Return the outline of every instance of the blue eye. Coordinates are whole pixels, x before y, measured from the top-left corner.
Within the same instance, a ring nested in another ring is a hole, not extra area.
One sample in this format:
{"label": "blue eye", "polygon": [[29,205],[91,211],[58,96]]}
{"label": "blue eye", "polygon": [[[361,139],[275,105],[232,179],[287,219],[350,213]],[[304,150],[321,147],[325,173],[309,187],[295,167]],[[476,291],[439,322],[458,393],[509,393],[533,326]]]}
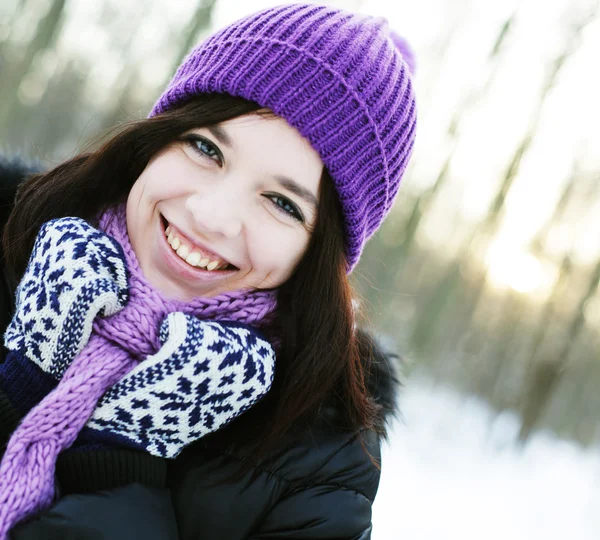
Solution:
{"label": "blue eye", "polygon": [[222,154],[216,145],[215,145],[209,140],[201,136],[194,134],[189,134],[184,137],[184,141],[198,154],[202,157],[206,157],[216,162],[221,166],[223,162],[223,158]]}
{"label": "blue eye", "polygon": [[279,211],[301,223],[304,223],[305,219],[298,207],[291,201],[287,198],[277,194],[266,194],[265,197],[269,199],[275,208]]}

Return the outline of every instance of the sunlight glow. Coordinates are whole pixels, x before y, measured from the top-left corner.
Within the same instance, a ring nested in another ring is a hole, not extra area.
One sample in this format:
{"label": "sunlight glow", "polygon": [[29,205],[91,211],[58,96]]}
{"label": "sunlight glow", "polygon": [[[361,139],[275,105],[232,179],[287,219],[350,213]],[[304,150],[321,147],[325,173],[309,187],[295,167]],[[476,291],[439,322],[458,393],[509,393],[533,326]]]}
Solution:
{"label": "sunlight glow", "polygon": [[531,293],[545,285],[547,286],[549,280],[544,279],[544,268],[536,257],[527,252],[515,250],[513,246],[494,243],[487,252],[485,263],[488,268],[490,281],[496,288],[511,288],[518,292],[525,293]]}

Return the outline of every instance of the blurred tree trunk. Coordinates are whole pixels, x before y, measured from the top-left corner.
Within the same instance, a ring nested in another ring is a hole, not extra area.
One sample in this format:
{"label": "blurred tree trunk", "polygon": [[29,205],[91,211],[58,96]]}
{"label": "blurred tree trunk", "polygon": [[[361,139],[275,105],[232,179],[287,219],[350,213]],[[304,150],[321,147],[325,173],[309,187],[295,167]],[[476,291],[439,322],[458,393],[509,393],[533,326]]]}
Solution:
{"label": "blurred tree trunk", "polygon": [[514,13],[502,26],[488,56],[487,63],[487,72],[482,77],[479,85],[471,89],[456,108],[447,129],[447,135],[452,144],[447,156],[433,185],[419,196],[409,218],[402,231],[402,241],[397,252],[405,259],[415,237],[423,216],[427,214],[435,199],[436,194],[440,192],[449,177],[450,168],[455,149],[459,141],[458,128],[463,117],[467,113],[487,94],[497,72],[496,65],[502,46],[506,41],[510,29],[514,22]]}
{"label": "blurred tree trunk", "polygon": [[[542,358],[539,362],[534,362],[531,376],[525,388],[525,394],[523,399],[522,422],[518,438],[521,443],[527,441],[550,399],[554,390],[559,383],[562,375],[567,369],[570,353],[578,338],[585,322],[585,310],[587,302],[596,294],[600,280],[600,256],[594,268],[587,290],[580,300],[570,324],[566,337],[563,341],[561,346],[552,357]],[[540,336],[546,334],[540,325]],[[537,343],[538,347],[541,340],[541,336]]]}
{"label": "blurred tree trunk", "polygon": [[[200,0],[186,27],[178,34],[180,41],[177,53],[172,67],[165,76],[165,85],[195,43],[199,34],[210,27],[210,23],[213,10],[218,0]],[[135,101],[133,93],[138,84],[139,76],[133,61],[129,61],[124,64],[121,72],[123,77],[128,77],[110,113],[105,116],[102,123],[104,128],[112,127],[130,115],[134,107]]]}
{"label": "blurred tree trunk", "polygon": [[530,246],[531,252],[537,256],[542,256],[545,252],[546,246],[550,232],[554,226],[560,225],[566,214],[568,207],[572,200],[575,193],[575,189],[581,178],[575,170],[564,186],[558,201],[554,208],[551,216],[540,229],[533,239]]}
{"label": "blurred tree trunk", "polygon": [[483,364],[481,372],[475,379],[476,383],[475,388],[476,393],[491,400],[495,398],[494,405],[503,408],[514,406],[508,398],[507,392],[497,392],[497,382],[503,379],[502,375],[510,369],[514,369],[510,353],[511,349],[510,345],[514,342],[519,333],[520,329],[518,322],[522,317],[525,311],[527,303],[526,297],[521,293],[509,289],[506,294],[504,303],[498,324],[494,328],[495,346]]}
{"label": "blurred tree trunk", "polygon": [[[469,254],[473,247],[482,248],[497,232],[502,220],[506,198],[520,169],[523,158],[529,150],[538,128],[541,119],[543,107],[558,79],[565,63],[575,52],[580,47],[582,31],[594,20],[593,16],[587,15],[571,27],[568,36],[566,45],[554,61],[543,84],[539,99],[536,107],[531,113],[530,123],[513,156],[498,190],[488,209],[486,216],[480,226],[474,231],[472,237],[465,243],[459,259],[469,260]],[[469,293],[465,300],[470,307],[470,314],[467,320],[467,327],[473,323],[473,317],[483,297],[487,281],[488,273],[485,268],[476,279],[474,284],[469,289]]]}
{"label": "blurred tree trunk", "polygon": [[192,17],[191,17],[187,26],[182,33],[183,37],[172,67],[171,72],[174,73],[183,60],[197,42],[199,34],[204,31],[210,28],[212,13],[218,0],[200,0]]}
{"label": "blurred tree trunk", "polygon": [[[526,296],[509,290],[507,294],[507,300],[502,308],[501,319],[495,334],[500,334],[500,339],[497,340],[498,345],[488,361],[491,366],[486,376],[480,377],[485,382],[478,388],[479,394],[486,395],[487,388],[494,388],[496,379],[498,380],[510,361],[507,356],[510,348],[507,344],[511,343],[518,337],[520,326],[517,322],[522,318],[527,302]],[[551,229],[562,222],[568,206],[574,195],[576,182],[579,177],[575,171],[566,183],[551,216],[540,229],[532,241],[530,248],[532,252],[539,257],[544,255],[544,251]],[[534,355],[543,337],[543,332],[552,316],[554,309],[554,302],[564,287],[569,259],[564,259],[559,274],[559,278],[554,286],[542,315],[529,355],[530,360]],[[518,404],[506,402],[505,406],[513,406]],[[491,392],[496,395],[500,393]]]}
{"label": "blurred tree trunk", "polygon": [[[528,376],[524,382],[521,394],[520,408],[522,413],[522,423],[519,435],[519,439],[523,444],[529,437],[566,368],[567,361],[573,341],[577,339],[580,326],[583,321],[585,302],[593,295],[598,283],[599,261],[587,292],[582,298],[563,345],[562,352],[558,352],[557,356],[549,359],[547,354],[540,355],[540,350],[556,312],[557,307],[569,286],[569,282],[572,270],[571,256],[568,252],[563,257],[555,284],[543,311],[529,350]],[[563,222],[570,204],[576,193],[576,187],[580,185],[584,177],[579,173],[577,161],[573,172],[565,185],[552,215],[532,241],[531,250],[538,256],[543,253],[551,230]],[[578,312],[582,318],[578,321]]]}
{"label": "blurred tree trunk", "polygon": [[[0,41],[0,57],[1,57],[5,49],[10,46],[10,41],[11,31],[15,24],[23,14],[26,10],[27,6],[31,0],[22,0],[17,3],[15,9],[7,16],[7,20],[3,23],[8,25],[9,29],[8,35],[4,41]],[[0,74],[3,73],[3,69],[4,65],[0,63]],[[2,63],[2,57],[0,60]]]}
{"label": "blurred tree trunk", "polygon": [[51,46],[58,32],[62,22],[66,0],[53,0],[46,15],[40,20],[34,37],[27,47],[21,59],[17,65],[9,67],[8,72],[3,79],[0,89],[0,132],[4,132],[14,108],[18,107],[18,92],[21,82],[30,69],[34,60],[37,55]]}
{"label": "blurred tree trunk", "polygon": [[[436,333],[435,326],[442,324],[450,324],[455,329],[445,334],[452,336],[464,335],[464,329],[474,326],[474,315],[483,298],[487,280],[487,273],[485,269],[476,276],[474,283],[461,288],[462,294],[452,288],[459,287],[464,280],[460,274],[460,264],[469,260],[473,249],[482,249],[497,232],[503,216],[506,199],[521,166],[523,158],[529,149],[537,131],[541,116],[543,106],[562,71],[563,65],[579,47],[581,34],[592,18],[586,16],[570,29],[566,45],[554,61],[542,86],[539,103],[532,113],[531,121],[508,166],[505,175],[482,223],[465,242],[455,261],[433,291],[417,318],[413,333],[413,341],[417,350],[422,350]],[[543,364],[544,368],[536,371],[529,380],[529,392],[530,398],[523,410],[524,426],[523,433],[527,432],[527,427],[535,423],[557,384],[563,371],[563,362],[548,361]],[[455,302],[459,302],[466,317],[447,316],[438,310],[446,311]],[[486,340],[486,333],[474,331],[473,336],[474,342]],[[566,340],[557,358],[562,358],[570,349]],[[500,340],[499,347],[509,347],[505,341]],[[482,343],[475,343],[474,349],[482,349]],[[512,339],[516,334],[512,330],[507,337]],[[572,338],[575,326],[571,328],[570,337]],[[522,307],[516,306],[517,316]],[[519,324],[516,316],[513,324]]]}
{"label": "blurred tree trunk", "polygon": [[[497,63],[502,46],[506,41],[515,18],[514,13],[502,26],[488,56],[487,71],[482,78],[480,84],[471,90],[456,109],[448,126],[447,134],[452,143],[446,159],[433,185],[419,196],[413,207],[412,211],[402,230],[402,241],[395,254],[397,272],[401,271],[402,261],[406,260],[416,237],[424,215],[429,211],[437,195],[442,189],[450,177],[450,168],[455,149],[458,143],[458,127],[464,115],[475,106],[488,91],[494,80],[497,70]],[[424,352],[428,336],[441,319],[447,305],[451,304],[452,295],[460,280],[460,259],[456,259],[423,304],[417,315],[412,332],[412,340],[417,351]]]}

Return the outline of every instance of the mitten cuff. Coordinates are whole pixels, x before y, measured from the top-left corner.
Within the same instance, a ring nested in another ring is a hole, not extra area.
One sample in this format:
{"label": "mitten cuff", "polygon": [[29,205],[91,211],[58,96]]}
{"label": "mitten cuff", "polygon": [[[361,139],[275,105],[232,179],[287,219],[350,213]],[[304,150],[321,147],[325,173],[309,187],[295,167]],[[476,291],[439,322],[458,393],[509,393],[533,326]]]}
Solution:
{"label": "mitten cuff", "polygon": [[3,454],[5,446],[14,430],[15,430],[22,417],[22,416],[15,408],[6,394],[0,389],[0,459]]}
{"label": "mitten cuff", "polygon": [[4,362],[0,364],[0,388],[13,406],[20,415],[24,416],[48,394],[55,388],[57,381],[51,376],[25,357],[21,351],[9,351]]}
{"label": "mitten cuff", "polygon": [[105,449],[93,451],[82,451],[70,450],[60,454],[57,461],[56,472],[60,487],[62,496],[74,493],[85,493],[111,489],[127,484],[138,483],[157,488],[164,488],[167,484],[167,463],[164,459],[136,450],[114,449]]}

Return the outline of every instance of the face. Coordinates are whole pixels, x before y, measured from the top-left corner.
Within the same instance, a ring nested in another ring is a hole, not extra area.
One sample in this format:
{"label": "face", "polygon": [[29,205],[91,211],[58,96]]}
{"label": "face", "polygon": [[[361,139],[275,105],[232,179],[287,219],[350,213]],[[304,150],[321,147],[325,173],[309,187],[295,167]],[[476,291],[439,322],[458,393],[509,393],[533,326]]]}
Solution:
{"label": "face", "polygon": [[198,296],[211,297],[227,291],[274,288],[286,281],[305,252],[317,217],[319,185],[323,165],[318,154],[302,136],[281,118],[252,114],[225,122],[214,127],[193,129],[152,159],[132,187],[127,200],[127,225],[131,243],[144,274],[150,283],[167,297],[186,301]]}

